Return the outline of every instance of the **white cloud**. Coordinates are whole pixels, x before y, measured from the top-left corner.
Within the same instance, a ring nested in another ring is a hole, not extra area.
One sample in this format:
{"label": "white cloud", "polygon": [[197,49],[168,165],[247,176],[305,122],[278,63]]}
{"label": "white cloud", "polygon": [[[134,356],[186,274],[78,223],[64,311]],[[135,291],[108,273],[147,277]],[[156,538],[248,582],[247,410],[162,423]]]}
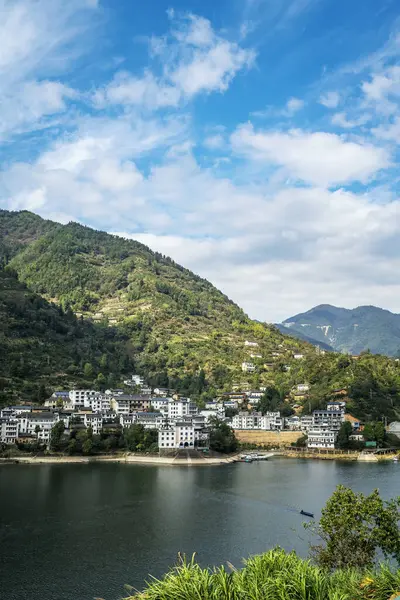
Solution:
{"label": "white cloud", "polygon": [[[257,130],[250,124],[238,126],[233,132],[199,122],[181,108],[198,95],[224,92],[238,73],[253,65],[255,53],[227,36],[227,31],[217,32],[206,18],[191,15],[179,16],[169,10],[170,30],[164,37],[150,39],[150,64],[140,72],[121,72],[96,90],[79,94],[61,79],[86,46],[87,15],[95,16],[96,0],[17,0],[10,2],[1,1],[0,87],[3,91],[0,133],[9,136],[67,120],[69,127],[52,133],[38,157],[2,168],[0,194],[3,206],[12,209],[29,209],[62,222],[74,219],[101,229],[122,232],[168,255],[212,281],[254,317],[278,321],[321,301],[350,305],[376,303],[398,311],[400,252],[399,200],[391,193],[390,183],[362,195],[343,189],[332,191],[328,187],[370,182],[380,169],[391,166],[389,152],[370,143],[366,135],[341,136],[317,130]],[[398,103],[397,71],[381,62],[363,69],[364,86],[358,79],[354,95],[331,83],[323,89],[331,90],[318,100],[328,108],[342,107],[329,116],[332,124],[348,130],[366,124],[369,117],[376,142],[400,140],[399,115],[395,112],[382,116],[381,106]],[[308,0],[281,0],[277,3],[253,1],[253,6],[272,6],[271,23],[282,24],[309,8]],[[304,100],[293,96],[283,106],[268,110],[268,117],[300,118]],[[101,112],[92,115],[92,108],[82,104],[89,96]],[[207,131],[205,139],[196,138],[197,131]],[[299,180],[308,186],[295,186]]]}
{"label": "white cloud", "polygon": [[390,162],[386,151],[368,144],[357,143],[346,140],[338,135],[322,132],[309,133],[298,130],[293,130],[286,133],[265,131],[261,132],[256,132],[251,124],[239,126],[230,138],[234,151],[253,160],[284,167],[290,175],[311,184],[326,186],[338,185],[355,181],[360,181],[365,183],[375,175],[379,170],[389,166]]}
{"label": "white cloud", "polygon": [[340,101],[340,95],[338,92],[334,91],[330,91],[320,96],[319,101],[319,103],[328,108],[335,108],[339,105]]}
{"label": "white cloud", "polygon": [[5,90],[1,101],[2,109],[0,115],[0,138],[6,138],[9,133],[22,133],[25,129],[30,130],[42,128],[53,121],[46,120],[46,117],[52,116],[65,111],[66,107],[66,100],[76,98],[77,96],[76,92],[70,88],[58,82],[46,81],[30,81],[14,87],[9,91]]}
{"label": "white cloud", "polygon": [[232,80],[239,71],[251,67],[255,59],[255,51],[243,48],[236,43],[223,38],[215,32],[207,19],[191,15],[176,20],[173,11],[169,17],[174,21],[170,39],[152,37],[151,42],[151,51],[153,56],[158,56],[162,61],[162,76],[155,76],[150,70],[142,76],[135,76],[126,72],[118,74],[110,84],[95,93],[93,102],[100,107],[108,104],[139,105],[146,109],[153,109],[165,107],[176,107],[179,103],[188,101],[199,93],[222,92],[227,90]]}
{"label": "white cloud", "polygon": [[219,149],[223,147],[225,143],[223,136],[220,134],[210,136],[206,137],[203,143],[204,146],[212,150]]}
{"label": "white cloud", "polygon": [[293,97],[291,98],[290,98],[286,104],[286,111],[289,117],[293,115],[304,107],[304,101],[300,99]]}
{"label": "white cloud", "polygon": [[[0,0],[0,103],[2,107],[0,122],[0,136],[9,136],[27,130],[41,128],[47,124],[41,119],[64,111],[66,107],[65,100],[75,97],[73,90],[60,82],[49,78],[64,72],[69,65],[82,51],[80,44],[89,22],[88,15],[93,16],[94,3],[71,0],[67,3],[60,0],[16,0],[12,2],[5,0]],[[90,36],[86,35],[85,43],[89,42]]]}
{"label": "white cloud", "polygon": [[333,115],[331,120],[332,124],[345,129],[350,129],[358,127],[366,124],[371,118],[369,114],[363,114],[354,119],[349,119],[344,112],[340,112]]}
{"label": "white cloud", "polygon": [[381,139],[396,142],[398,145],[400,141],[400,116],[396,116],[394,120],[387,124],[383,124],[379,126],[372,129],[372,132],[376,137]]}

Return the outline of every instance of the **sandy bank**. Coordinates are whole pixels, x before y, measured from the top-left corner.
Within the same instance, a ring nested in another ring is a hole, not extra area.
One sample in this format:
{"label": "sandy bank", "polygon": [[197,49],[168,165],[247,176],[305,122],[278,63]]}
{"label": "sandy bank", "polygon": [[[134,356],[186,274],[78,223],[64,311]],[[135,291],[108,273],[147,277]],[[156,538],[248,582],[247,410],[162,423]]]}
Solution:
{"label": "sandy bank", "polygon": [[238,455],[233,455],[219,458],[194,458],[188,457],[184,458],[168,457],[164,457],[149,455],[123,454],[119,455],[81,456],[19,456],[8,458],[0,458],[0,464],[85,464],[90,464],[98,462],[105,462],[139,464],[149,464],[158,465],[195,467],[200,466],[214,466],[224,464],[230,464],[238,459]]}

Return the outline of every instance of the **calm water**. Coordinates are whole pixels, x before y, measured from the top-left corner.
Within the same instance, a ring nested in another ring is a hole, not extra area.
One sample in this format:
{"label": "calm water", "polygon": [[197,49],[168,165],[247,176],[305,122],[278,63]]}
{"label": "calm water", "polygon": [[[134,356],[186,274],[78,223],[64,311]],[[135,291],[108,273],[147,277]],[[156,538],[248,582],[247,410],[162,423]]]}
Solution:
{"label": "calm water", "polygon": [[263,551],[277,544],[307,555],[307,541],[298,510],[302,508],[318,513],[338,482],[367,493],[377,486],[386,498],[400,495],[400,464],[351,464],[331,462],[273,459],[268,462],[205,468],[163,467],[113,464],[36,466],[0,465],[0,598],[10,600],[89,600],[97,596],[110,600],[124,596],[124,583],[140,588],[150,572],[159,577],[174,562],[179,551],[190,555],[195,551],[201,564],[220,564],[229,560],[239,567],[242,557]]}

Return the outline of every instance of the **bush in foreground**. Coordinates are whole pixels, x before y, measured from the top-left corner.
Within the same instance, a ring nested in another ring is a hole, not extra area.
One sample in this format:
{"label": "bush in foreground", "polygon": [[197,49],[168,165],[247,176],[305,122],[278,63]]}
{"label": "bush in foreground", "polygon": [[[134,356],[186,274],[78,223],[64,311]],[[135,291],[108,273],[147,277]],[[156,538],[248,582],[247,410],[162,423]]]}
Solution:
{"label": "bush in foreground", "polygon": [[394,600],[400,593],[400,571],[394,572],[385,564],[375,570],[367,571],[353,569],[339,570],[333,573],[312,565],[309,561],[300,559],[294,552],[288,553],[278,548],[261,555],[254,556],[245,561],[244,568],[237,570],[232,566],[228,572],[224,567],[203,570],[193,559],[180,558],[178,565],[174,568],[161,580],[152,578],[144,591],[133,595],[128,600],[317,600]]}

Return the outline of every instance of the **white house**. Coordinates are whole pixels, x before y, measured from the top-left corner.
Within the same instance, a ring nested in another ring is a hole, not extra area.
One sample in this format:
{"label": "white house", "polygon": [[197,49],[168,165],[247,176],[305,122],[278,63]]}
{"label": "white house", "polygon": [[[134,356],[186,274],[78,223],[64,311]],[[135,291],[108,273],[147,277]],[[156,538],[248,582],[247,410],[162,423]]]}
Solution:
{"label": "white house", "polygon": [[362,442],[364,441],[364,437],[362,432],[358,431],[354,431],[353,433],[349,435],[349,440],[353,441]]}
{"label": "white house", "polygon": [[331,401],[327,403],[327,410],[330,411],[341,411],[345,412],[346,408],[346,402],[342,401]]}
{"label": "white house", "polygon": [[52,427],[59,421],[59,415],[56,413],[46,412],[44,413],[30,413],[22,418],[20,421],[21,433],[26,433],[32,435],[36,435],[38,440],[45,442],[49,442]]}
{"label": "white house", "polygon": [[119,396],[114,396],[111,398],[110,405],[111,410],[113,410],[119,415],[128,415],[130,412],[131,403],[129,398],[124,395]]}
{"label": "white house", "polygon": [[337,435],[334,431],[320,429],[316,428],[311,428],[308,433],[307,448],[334,448]]}
{"label": "white house", "polygon": [[190,399],[182,398],[179,400],[169,400],[168,407],[168,419],[178,419],[182,417],[196,414],[198,411],[197,405],[189,400]]}
{"label": "white house", "polygon": [[85,399],[87,402],[89,398],[97,396],[100,393],[94,390],[83,389],[83,390],[69,390],[69,396],[73,410],[74,409],[84,408],[85,404]]}
{"label": "white house", "polygon": [[84,413],[83,418],[84,425],[88,428],[91,427],[93,431],[93,434],[98,435],[100,432],[102,428],[103,424],[103,418],[101,414],[99,413]]}
{"label": "white house", "polygon": [[297,384],[296,389],[299,392],[307,392],[311,389],[310,388],[309,384],[302,383],[304,384]]}
{"label": "white house", "polygon": [[250,347],[258,347],[258,343],[253,341],[246,340],[244,344],[245,346]]}
{"label": "white house", "polygon": [[84,400],[84,409],[90,408],[93,412],[103,412],[109,411],[111,406],[110,401],[110,396],[104,396],[98,393],[99,394],[87,396]]}
{"label": "white house", "polygon": [[304,354],[299,353],[295,353],[293,356],[294,359],[296,360],[300,360],[304,358]]}
{"label": "white house", "polygon": [[0,442],[6,444],[14,444],[18,436],[18,420],[15,418],[10,419],[6,418],[0,418]]}
{"label": "white house", "polygon": [[248,429],[271,430],[278,430],[283,428],[283,421],[280,416],[280,412],[269,412],[264,415],[260,412],[246,413],[248,412],[240,412],[232,418],[232,427],[235,429]]}
{"label": "white house", "polygon": [[306,431],[310,430],[313,426],[314,424],[314,420],[312,415],[304,415],[300,417],[300,427],[302,431]]}
{"label": "white house", "polygon": [[137,423],[143,425],[145,429],[158,429],[161,425],[163,421],[163,415],[159,412],[137,412],[135,414]]}
{"label": "white house", "polygon": [[256,368],[254,364],[253,363],[244,361],[241,366],[243,372],[255,372]]}
{"label": "white house", "polygon": [[177,421],[175,428],[175,440],[178,448],[193,448],[195,440],[195,432],[193,424],[186,421]]}
{"label": "white house", "polygon": [[173,402],[172,398],[163,397],[157,398],[159,397],[152,397],[151,400],[151,405],[154,409],[156,411],[161,412],[166,415],[168,415],[168,408],[169,402]]}
{"label": "white house", "polygon": [[344,411],[340,410],[313,410],[313,426],[317,428],[330,429],[328,430],[338,431],[341,425],[345,419],[345,415]]}
{"label": "white house", "polygon": [[137,374],[133,374],[131,378],[132,385],[142,386],[145,382],[144,377]]}
{"label": "white house", "polygon": [[176,444],[175,425],[163,425],[158,431],[158,446],[160,450],[167,449],[172,449],[176,448]]}

